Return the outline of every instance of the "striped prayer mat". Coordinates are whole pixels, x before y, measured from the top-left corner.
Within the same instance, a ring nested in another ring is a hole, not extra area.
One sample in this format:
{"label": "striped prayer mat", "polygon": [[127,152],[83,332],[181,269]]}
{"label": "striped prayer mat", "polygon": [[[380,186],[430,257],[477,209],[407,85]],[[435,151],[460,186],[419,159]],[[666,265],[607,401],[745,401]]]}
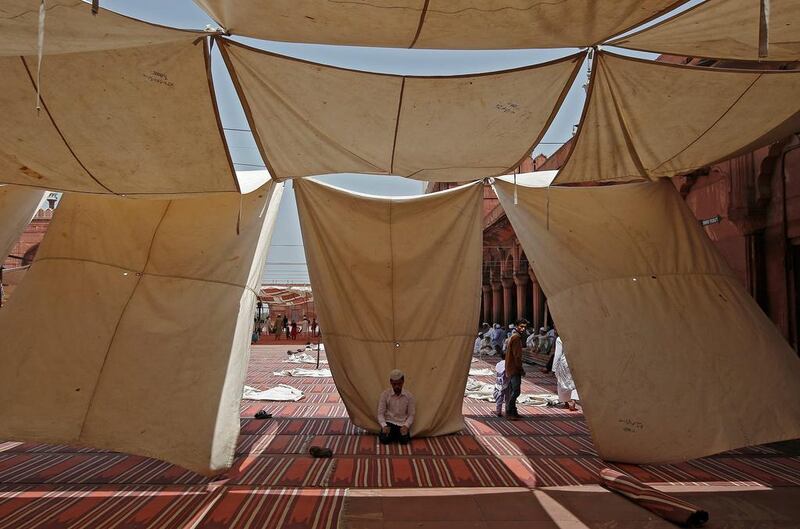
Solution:
{"label": "striped prayer mat", "polygon": [[[513,422],[494,416],[494,403],[464,399],[465,430],[454,435],[414,440],[408,445],[380,445],[377,438],[352,424],[331,379],[274,377],[273,372],[287,367],[281,353],[262,349],[252,354],[246,383],[263,389],[284,382],[302,390],[307,397],[293,403],[242,401],[240,435],[233,469],[213,481],[165,462],[83,447],[0,441],[0,528],[92,529],[198,527],[208,529],[292,528],[329,529],[336,527],[345,488],[450,488],[563,486],[599,483],[598,470],[607,467],[622,471],[645,483],[690,485],[703,484],[800,486],[800,459],[768,446],[744,448],[709,458],[671,465],[611,465],[598,458],[582,415],[560,408],[520,407],[526,419]],[[553,391],[553,377],[531,370],[523,382],[523,392],[535,393]],[[331,447],[333,459],[312,459],[307,453],[311,445]],[[272,419],[256,420],[252,418],[261,408],[273,414]],[[491,361],[472,364],[477,367],[491,367]]]}
{"label": "striped prayer mat", "polygon": [[655,513],[664,518],[677,524],[692,527],[701,525],[707,522],[709,517],[707,512],[695,505],[647,486],[630,476],[612,469],[607,468],[599,472],[604,486],[623,495],[648,510]]}
{"label": "striped prayer mat", "polygon": [[652,484],[687,485],[710,485],[721,484],[745,486],[764,485],[773,487],[790,486],[800,486],[800,457],[750,457],[720,456],[689,461],[682,463],[658,465],[641,465],[611,464],[596,457],[572,457],[531,457],[527,459],[535,471],[538,486],[553,486],[599,484],[598,472],[604,468],[615,469],[626,473],[643,482]]}
{"label": "striped prayer mat", "polygon": [[179,484],[186,485],[207,483],[208,479],[180,467],[162,461],[136,456],[113,453],[72,453],[66,452],[44,453],[18,453],[8,452],[0,454],[0,484],[7,484],[155,484],[160,485]]}
{"label": "striped prayer mat", "polygon": [[323,446],[329,448],[337,455],[404,455],[427,456],[459,456],[492,455],[475,437],[460,435],[413,439],[408,445],[395,444],[382,446],[375,435],[304,435],[264,434],[262,435],[241,435],[236,454],[298,454],[307,455],[310,446]]}
{"label": "striped prayer mat", "polygon": [[337,527],[344,498],[344,489],[276,489],[232,487],[221,496],[196,529],[333,529]]}
{"label": "striped prayer mat", "polygon": [[328,482],[330,486],[341,487],[381,488],[386,487],[412,488],[417,487],[515,487],[524,485],[508,467],[499,458],[483,457],[455,458],[377,457],[337,457]]}
{"label": "striped prayer mat", "polygon": [[37,528],[68,529],[121,529],[125,528],[172,529],[184,528],[187,521],[199,514],[209,496],[204,487],[185,487],[127,486],[96,488],[76,487],[49,487],[39,486],[11,487],[4,485],[0,487],[0,529],[32,529]]}

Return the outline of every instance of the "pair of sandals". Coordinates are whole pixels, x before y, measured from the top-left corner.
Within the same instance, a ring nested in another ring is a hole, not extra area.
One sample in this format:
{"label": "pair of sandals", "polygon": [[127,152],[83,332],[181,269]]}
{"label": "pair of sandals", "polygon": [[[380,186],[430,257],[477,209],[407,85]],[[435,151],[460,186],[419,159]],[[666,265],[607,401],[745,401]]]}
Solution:
{"label": "pair of sandals", "polygon": [[[330,448],[317,446],[311,446],[309,450],[310,455],[315,458],[330,458],[334,455]],[[255,419],[267,419],[272,418],[272,414],[264,410],[259,410],[255,415]]]}

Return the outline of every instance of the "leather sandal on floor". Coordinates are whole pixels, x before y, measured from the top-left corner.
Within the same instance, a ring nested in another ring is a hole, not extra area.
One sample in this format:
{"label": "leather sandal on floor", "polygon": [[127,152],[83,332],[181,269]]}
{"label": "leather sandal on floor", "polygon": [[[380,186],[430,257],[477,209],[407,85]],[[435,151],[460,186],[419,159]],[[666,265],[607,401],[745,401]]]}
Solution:
{"label": "leather sandal on floor", "polygon": [[272,418],[272,414],[264,410],[259,410],[255,415],[255,419],[267,419]]}
{"label": "leather sandal on floor", "polygon": [[309,450],[310,455],[316,458],[330,458],[333,454],[330,448],[315,446],[311,446]]}

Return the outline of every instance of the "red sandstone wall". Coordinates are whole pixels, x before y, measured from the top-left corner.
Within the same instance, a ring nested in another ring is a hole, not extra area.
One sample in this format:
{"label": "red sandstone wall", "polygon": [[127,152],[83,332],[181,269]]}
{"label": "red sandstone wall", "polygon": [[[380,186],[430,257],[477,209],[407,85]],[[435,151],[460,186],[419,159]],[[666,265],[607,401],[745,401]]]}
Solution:
{"label": "red sandstone wall", "polygon": [[747,271],[746,242],[744,236],[729,218],[730,173],[717,165],[708,176],[700,177],[685,198],[686,202],[698,220],[709,219],[719,215],[722,219],[720,223],[704,226],[704,230],[731,267],[739,277],[743,285],[747,287]]}
{"label": "red sandstone wall", "polygon": [[[26,257],[32,260],[35,255],[35,248],[40,244],[44,237],[52,217],[52,210],[39,210],[33,220],[26,228],[19,240],[11,249],[10,254],[15,256]],[[7,258],[3,265],[7,268],[11,268],[23,265],[18,259]],[[29,261],[24,264],[31,264]],[[26,256],[29,251],[30,253]]]}

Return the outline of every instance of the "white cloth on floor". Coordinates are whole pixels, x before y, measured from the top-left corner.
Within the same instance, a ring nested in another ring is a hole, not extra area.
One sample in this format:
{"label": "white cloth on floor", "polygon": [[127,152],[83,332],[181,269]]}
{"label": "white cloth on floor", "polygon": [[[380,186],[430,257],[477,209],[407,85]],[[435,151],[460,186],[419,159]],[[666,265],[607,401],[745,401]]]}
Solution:
{"label": "white cloth on floor", "polygon": [[[477,400],[482,400],[490,402],[495,402],[494,392],[495,382],[490,383],[478,381],[472,378],[468,378],[465,390],[465,397]],[[521,394],[517,399],[517,405],[546,406],[549,404],[555,404],[559,401],[556,395],[548,393],[541,394]]]}
{"label": "white cloth on floor", "polygon": [[471,368],[469,371],[469,375],[474,376],[494,376],[495,372],[491,369],[487,368]]}
{"label": "white cloth on floor", "polygon": [[[287,358],[283,362],[287,363],[304,364],[316,364],[317,361],[315,356],[306,352],[296,353],[297,354],[288,355]],[[324,359],[320,359],[320,364],[327,364],[328,362]]]}
{"label": "white cloth on floor", "polygon": [[465,390],[465,396],[477,400],[485,400],[490,402],[494,402],[494,384],[478,381],[472,378],[468,378]]}
{"label": "white cloth on floor", "polygon": [[517,404],[520,405],[542,406],[554,405],[558,403],[558,397],[554,394],[545,393],[541,394],[521,394],[517,399]]}
{"label": "white cloth on floor", "polygon": [[275,401],[298,401],[304,397],[303,391],[285,384],[280,384],[275,387],[261,391],[254,387],[250,386],[244,386],[242,399],[250,400]]}
{"label": "white cloth on floor", "polygon": [[331,372],[329,368],[314,369],[298,368],[294,368],[292,369],[273,372],[273,375],[278,376],[305,377],[313,377],[317,378],[326,377],[332,377]]}
{"label": "white cloth on floor", "polygon": [[566,402],[570,400],[579,400],[578,393],[568,365],[567,360],[564,354],[562,340],[558,336],[556,343],[553,364],[553,371],[557,380],[557,389],[560,402]]}

